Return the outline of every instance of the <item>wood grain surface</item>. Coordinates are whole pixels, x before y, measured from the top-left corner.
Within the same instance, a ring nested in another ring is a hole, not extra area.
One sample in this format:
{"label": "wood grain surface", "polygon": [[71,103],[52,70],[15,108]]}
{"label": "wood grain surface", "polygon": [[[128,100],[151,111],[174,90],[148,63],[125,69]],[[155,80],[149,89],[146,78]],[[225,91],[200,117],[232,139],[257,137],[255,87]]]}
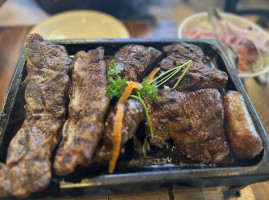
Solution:
{"label": "wood grain surface", "polygon": [[[110,200],[123,200],[127,199],[142,200],[151,200],[149,199],[164,200],[173,199],[180,200],[199,199],[203,200],[212,199],[234,199],[238,200],[249,199],[255,199],[259,200],[265,199],[269,199],[269,181],[266,182],[256,183],[243,188],[232,196],[228,196],[223,193],[227,188],[225,187],[219,187],[203,188],[199,189],[176,186],[155,191],[132,194],[123,194],[93,197],[68,198],[69,199]],[[22,26],[20,27],[4,27],[0,28],[0,107],[2,107],[2,103],[7,89],[22,50],[26,36],[32,27],[30,26]],[[177,38],[177,26],[173,22],[167,21],[122,21],[128,29],[131,37],[138,38]],[[264,126],[267,132],[269,132],[269,90],[268,86],[259,85],[254,79],[250,78],[244,80],[245,87]]]}

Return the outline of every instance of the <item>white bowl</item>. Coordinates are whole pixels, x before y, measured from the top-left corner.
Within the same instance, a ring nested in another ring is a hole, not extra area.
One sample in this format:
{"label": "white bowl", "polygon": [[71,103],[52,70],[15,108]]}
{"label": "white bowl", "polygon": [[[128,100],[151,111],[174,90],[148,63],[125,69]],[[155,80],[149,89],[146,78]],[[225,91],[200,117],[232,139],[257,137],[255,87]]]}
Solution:
{"label": "white bowl", "polygon": [[[184,38],[184,33],[188,32],[191,28],[196,26],[201,22],[204,20],[208,19],[208,15],[207,12],[202,12],[190,16],[185,19],[180,25],[178,29],[178,37],[180,38]],[[262,34],[264,38],[269,40],[269,34],[263,29],[259,26],[252,22],[242,17],[237,16],[233,14],[225,13],[222,12],[221,15],[223,18],[235,24],[239,24],[243,26],[250,26],[252,27]],[[261,75],[269,72],[269,65],[267,65],[261,71],[253,73],[238,73],[239,77],[243,78],[248,77],[252,77],[259,76]]]}
{"label": "white bowl", "polygon": [[70,39],[109,38],[129,38],[129,33],[127,29],[124,24],[114,17],[110,15],[98,11],[88,10],[75,10],[73,11],[69,11],[57,14],[40,23],[31,30],[31,33],[38,33],[42,35],[46,39],[54,40],[55,39]]}

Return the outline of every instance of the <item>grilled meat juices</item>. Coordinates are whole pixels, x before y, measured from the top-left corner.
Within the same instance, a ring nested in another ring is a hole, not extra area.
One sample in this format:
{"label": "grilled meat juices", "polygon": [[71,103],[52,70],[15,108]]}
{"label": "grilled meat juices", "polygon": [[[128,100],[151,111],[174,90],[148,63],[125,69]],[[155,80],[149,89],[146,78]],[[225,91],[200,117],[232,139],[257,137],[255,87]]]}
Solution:
{"label": "grilled meat juices", "polygon": [[63,137],[55,157],[54,166],[55,172],[59,175],[65,175],[73,172],[77,165],[81,165],[85,166],[90,164],[96,147],[102,135],[104,128],[104,120],[109,104],[110,100],[105,94],[107,85],[106,68],[106,64],[104,60],[104,49],[101,47],[91,50],[87,53],[83,51],[77,52],[72,77],[72,86],[73,84],[72,93],[70,99],[68,120],[66,122],[63,129]]}
{"label": "grilled meat juices", "polygon": [[187,158],[198,163],[222,165],[226,165],[230,163],[229,155],[230,151],[224,135],[224,131],[223,127],[224,123],[224,110],[221,95],[217,89],[203,89],[192,92],[179,92],[173,89],[164,89],[159,92],[160,102],[155,102],[148,100],[146,101],[152,122],[154,132],[154,136],[150,141],[152,145],[159,147],[163,147],[166,141],[167,141],[171,138],[177,150],[181,154]]}
{"label": "grilled meat juices", "polygon": [[25,95],[26,104],[25,106],[26,116],[21,128],[14,137],[9,145],[6,166],[2,165],[0,169],[1,179],[0,191],[0,195],[11,195],[19,197],[26,197],[33,192],[41,190],[45,188],[49,185],[51,177],[51,152],[55,146],[62,126],[65,121],[66,111],[65,109],[67,93],[70,80],[67,74],[68,73],[71,61],[64,47],[47,42],[39,35],[32,34],[27,37],[26,46],[26,54],[28,75],[25,81],[26,86]]}
{"label": "grilled meat juices", "polygon": [[[188,71],[185,75],[176,89],[179,91],[192,91],[201,89],[206,88],[214,88],[220,90],[224,89],[226,85],[228,78],[227,74],[220,70],[212,68],[206,65],[203,51],[199,47],[194,45],[181,42],[182,43],[177,43],[164,47],[164,51],[167,53],[167,57],[161,61],[161,70],[166,71],[173,68],[181,65],[185,63],[190,60],[194,61],[193,62]],[[180,76],[184,72],[181,69],[178,74],[169,81],[173,85],[175,84]]]}

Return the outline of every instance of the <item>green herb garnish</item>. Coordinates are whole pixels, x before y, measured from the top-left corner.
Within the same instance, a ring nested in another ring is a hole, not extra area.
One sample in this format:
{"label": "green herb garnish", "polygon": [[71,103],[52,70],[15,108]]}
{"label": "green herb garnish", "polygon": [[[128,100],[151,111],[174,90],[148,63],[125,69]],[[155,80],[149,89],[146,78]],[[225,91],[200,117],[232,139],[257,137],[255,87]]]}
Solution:
{"label": "green herb garnish", "polygon": [[106,96],[107,96],[111,99],[114,97],[120,97],[124,91],[127,86],[126,80],[127,82],[128,78],[129,77],[124,77],[123,80],[120,76],[120,70],[116,69],[117,65],[115,61],[116,60],[112,60],[109,64],[109,69],[107,73],[108,81],[109,84],[108,85],[106,88]]}
{"label": "green herb garnish", "polygon": [[139,93],[138,92],[138,96],[132,95],[129,96],[132,98],[134,98],[140,101],[145,111],[146,118],[149,125],[150,133],[151,138],[155,137],[154,136],[152,124],[150,118],[147,107],[144,101],[141,97]]}
{"label": "green herb garnish", "polygon": [[[153,137],[154,135],[152,126],[147,107],[143,99],[146,97],[150,98],[154,101],[159,101],[159,99],[158,95],[157,88],[165,83],[178,73],[183,67],[187,66],[184,70],[183,72],[176,83],[172,88],[176,88],[188,70],[192,63],[192,61],[191,60],[179,66],[169,70],[164,73],[160,75],[156,78],[150,84],[147,79],[143,79],[142,84],[141,82],[142,88],[136,89],[135,88],[130,97],[136,99],[140,101],[145,111],[146,118],[148,122],[150,131],[150,136]],[[109,84],[106,89],[106,96],[108,96],[111,100],[114,96],[120,98],[124,91],[127,86],[128,77],[124,77],[123,80],[120,76],[121,71],[117,69],[117,63],[113,59],[109,65],[109,69],[107,73],[108,81]]]}
{"label": "green herb garnish", "polygon": [[175,88],[181,80],[189,68],[191,66],[192,62],[190,59],[188,62],[184,63],[184,64],[169,70],[155,78],[151,84],[154,84],[154,81],[157,86],[158,87],[162,85],[169,80],[178,73],[181,69],[187,65],[186,69],[184,71],[180,77],[176,84],[173,88]]}
{"label": "green herb garnish", "polygon": [[142,83],[141,83],[143,87],[137,90],[134,94],[138,93],[143,100],[146,96],[147,97],[155,101],[159,101],[158,95],[157,88],[155,85],[148,83],[150,82],[146,79],[143,79]]}

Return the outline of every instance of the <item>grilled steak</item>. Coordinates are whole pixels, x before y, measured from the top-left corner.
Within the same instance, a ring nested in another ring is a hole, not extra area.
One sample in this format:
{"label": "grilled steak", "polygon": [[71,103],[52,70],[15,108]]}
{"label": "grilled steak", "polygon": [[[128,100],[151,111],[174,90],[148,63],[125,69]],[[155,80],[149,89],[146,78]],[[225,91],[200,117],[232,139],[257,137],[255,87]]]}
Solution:
{"label": "grilled steak", "polygon": [[10,182],[7,176],[8,169],[5,164],[1,163],[0,164],[0,197],[6,196],[10,195],[8,191],[11,190],[8,188],[12,187],[10,185]]}
{"label": "grilled steak", "polygon": [[104,128],[104,120],[109,104],[109,98],[105,96],[107,83],[106,70],[106,64],[104,60],[104,49],[100,47],[86,53],[83,51],[77,53],[72,77],[73,90],[70,99],[68,120],[66,122],[63,129],[63,137],[55,157],[54,166],[55,172],[59,175],[65,175],[73,172],[77,165],[89,165],[96,147],[102,135]]}
{"label": "grilled steak", "polygon": [[[115,54],[113,58],[117,64],[117,68],[120,72],[121,77],[123,78],[127,76],[129,80],[141,82],[144,77],[146,73],[150,68],[158,59],[161,55],[161,52],[156,49],[152,47],[147,47],[139,45],[130,44],[123,47]],[[122,136],[121,147],[123,147],[126,142],[133,137],[139,125],[144,118],[144,112],[141,103],[137,100],[129,99],[125,104],[125,112],[123,120],[122,132]],[[116,113],[115,110],[111,110],[108,115],[106,122],[106,127],[104,137],[100,144],[99,144],[95,154],[94,163],[107,164],[110,158],[113,138],[113,129],[115,117]]]}
{"label": "grilled steak", "polygon": [[228,135],[231,144],[232,150],[239,158],[246,159],[254,158],[261,152],[263,148],[261,139],[258,134],[256,130],[250,115],[249,114],[245,103],[242,95],[235,91],[228,91],[224,96],[225,125]]}
{"label": "grilled steak", "polygon": [[[220,70],[212,68],[206,65],[205,62],[204,54],[200,48],[196,46],[191,44],[181,43],[176,43],[169,46],[164,47],[164,51],[169,55],[161,61],[161,70],[166,71],[173,68],[181,65],[185,63],[190,60],[194,61],[193,62],[188,71],[185,75],[176,89],[179,91],[192,91],[201,89],[206,88],[214,88],[220,90],[224,88],[227,82],[228,78],[227,74]],[[170,81],[171,85],[174,85],[177,81],[183,72],[182,68],[179,73],[174,77]]]}
{"label": "grilled steak", "polygon": [[41,190],[45,188],[49,185],[51,176],[51,164],[50,162],[51,152],[56,144],[58,136],[66,115],[65,106],[68,87],[70,81],[67,75],[71,61],[64,47],[60,46],[44,41],[42,37],[36,34],[32,34],[27,37],[26,48],[26,52],[28,76],[25,81],[26,87],[25,94],[26,104],[25,106],[26,116],[22,126],[9,145],[6,163],[6,167],[2,166],[0,170],[5,175],[0,178],[5,179],[1,181],[0,190],[0,195],[13,195],[19,197],[26,197],[33,192]]}
{"label": "grilled steak", "polygon": [[[122,126],[121,132],[122,134],[121,147],[123,147],[128,140],[134,137],[134,135],[139,125],[142,121],[144,118],[144,110],[141,103],[137,100],[133,99],[128,99],[125,103],[125,109]],[[97,150],[96,150],[94,162],[97,163],[103,164],[107,164],[111,156],[112,147],[113,135],[113,130],[115,119],[116,112],[113,108],[109,113],[106,120],[104,137],[102,141],[98,146]]]}
{"label": "grilled steak", "polygon": [[224,165],[228,164],[230,162],[229,155],[229,149],[225,139],[223,126],[224,124],[224,114],[222,101],[220,93],[215,89],[203,89],[192,92],[178,92],[173,89],[164,89],[159,92],[160,102],[153,102],[147,99],[146,102],[153,127],[154,136],[150,141],[153,146],[161,147],[171,138],[179,153],[198,163]]}
{"label": "grilled steak", "polygon": [[129,81],[134,81],[141,82],[144,77],[146,73],[161,55],[160,51],[152,47],[147,47],[140,45],[131,44],[129,45],[124,46],[117,51],[113,59],[116,61],[117,65],[117,69],[121,71],[121,76],[123,79],[126,75],[127,76]]}

